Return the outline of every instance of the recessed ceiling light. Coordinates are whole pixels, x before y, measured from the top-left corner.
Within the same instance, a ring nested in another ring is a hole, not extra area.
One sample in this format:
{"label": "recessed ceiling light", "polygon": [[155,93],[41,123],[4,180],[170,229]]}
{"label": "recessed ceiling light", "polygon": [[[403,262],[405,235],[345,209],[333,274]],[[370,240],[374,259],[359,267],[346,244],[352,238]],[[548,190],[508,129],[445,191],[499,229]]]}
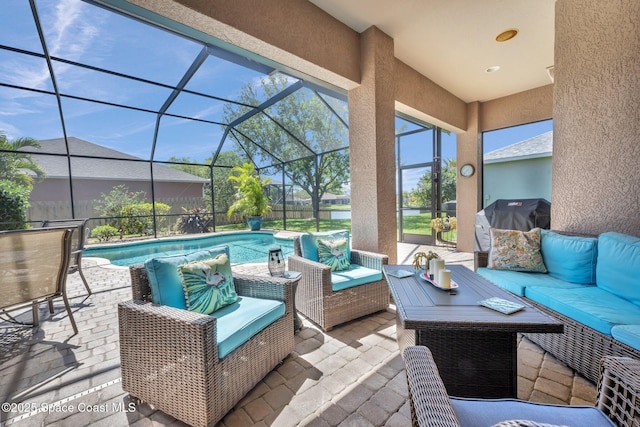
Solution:
{"label": "recessed ceiling light", "polygon": [[510,40],[515,37],[518,33],[518,29],[508,29],[497,35],[495,39],[498,42],[504,42]]}
{"label": "recessed ceiling light", "polygon": [[500,68],[500,66],[496,65],[497,66],[492,66],[487,68],[485,71],[487,73],[492,73],[498,71]]}

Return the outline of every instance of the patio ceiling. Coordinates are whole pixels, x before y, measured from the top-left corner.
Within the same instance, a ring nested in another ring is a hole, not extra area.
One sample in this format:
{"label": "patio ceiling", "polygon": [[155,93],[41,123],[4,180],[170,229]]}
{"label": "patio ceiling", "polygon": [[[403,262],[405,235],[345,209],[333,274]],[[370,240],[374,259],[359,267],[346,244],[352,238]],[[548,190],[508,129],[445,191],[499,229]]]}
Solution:
{"label": "patio ceiling", "polygon": [[[309,0],[314,4],[355,30],[361,32],[374,25],[393,38],[396,57],[464,101],[468,102],[489,100],[550,84],[546,68],[554,64],[554,36],[555,0],[481,0],[396,0],[392,2],[385,0]],[[519,34],[509,42],[497,43],[495,37],[506,29],[518,28]],[[484,70],[493,66],[501,66],[497,72],[488,73]]]}

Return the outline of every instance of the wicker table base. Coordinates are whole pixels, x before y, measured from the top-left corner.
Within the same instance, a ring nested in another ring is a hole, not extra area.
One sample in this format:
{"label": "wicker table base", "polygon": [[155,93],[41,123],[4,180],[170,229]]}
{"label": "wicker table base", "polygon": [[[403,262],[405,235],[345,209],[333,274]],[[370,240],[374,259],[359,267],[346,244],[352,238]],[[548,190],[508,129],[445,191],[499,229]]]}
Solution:
{"label": "wicker table base", "polygon": [[[490,398],[517,397],[517,332],[561,332],[563,327],[561,322],[489,282],[465,267],[451,265],[452,276],[459,285],[456,295],[430,295],[434,292],[447,292],[435,289],[415,275],[402,279],[385,273],[405,266],[385,266],[384,271],[397,307],[397,337],[401,352],[409,345],[423,345],[430,349],[448,393],[453,396]],[[477,301],[495,296],[525,304],[525,309],[509,316],[480,306]]]}
{"label": "wicker table base", "polygon": [[450,395],[461,397],[477,397],[490,398],[517,397],[517,334],[513,333],[482,332],[476,331],[440,331],[404,330],[398,318],[397,320],[398,337],[402,334],[404,343],[400,345],[401,351],[408,346],[417,345],[423,345],[429,348],[439,369],[441,377]]}

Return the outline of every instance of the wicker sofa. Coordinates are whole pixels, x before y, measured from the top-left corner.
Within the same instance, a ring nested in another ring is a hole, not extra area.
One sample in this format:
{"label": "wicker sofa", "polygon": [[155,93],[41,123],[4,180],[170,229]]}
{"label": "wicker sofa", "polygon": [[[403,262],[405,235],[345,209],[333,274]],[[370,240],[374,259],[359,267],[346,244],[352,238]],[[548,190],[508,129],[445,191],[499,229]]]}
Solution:
{"label": "wicker sofa", "polygon": [[611,232],[595,237],[568,235],[542,230],[541,254],[548,273],[534,273],[487,269],[487,253],[476,253],[477,272],[497,285],[528,299],[533,305],[559,319],[564,323],[564,334],[526,334],[527,337],[593,382],[598,380],[600,359],[604,356],[625,356],[640,360],[640,287],[636,284],[640,273],[640,238]]}
{"label": "wicker sofa", "polygon": [[314,239],[321,238],[348,238],[348,232],[343,230],[322,233],[307,233],[294,237],[294,254],[288,256],[288,267],[290,271],[298,271],[302,273],[296,295],[296,309],[326,332],[335,326],[388,308],[390,300],[389,288],[382,274],[382,266],[388,264],[388,256],[349,248],[351,268],[347,271],[332,272],[329,266],[319,262],[317,248],[313,249]]}
{"label": "wicker sofa", "polygon": [[570,425],[591,427],[613,425],[629,427],[640,425],[640,362],[629,358],[604,357],[600,366],[600,377],[595,407],[540,404],[513,399],[475,399],[450,397],[440,377],[438,369],[428,348],[423,346],[411,346],[404,349],[403,356],[406,372],[412,421],[413,427],[507,426]]}
{"label": "wicker sofa", "polygon": [[[153,303],[153,292],[150,286],[147,270],[141,264],[130,267],[133,300],[118,305],[122,382],[122,387],[135,399],[147,402],[166,413],[192,426],[213,426],[267,374],[281,362],[294,349],[293,282],[289,279],[266,276],[255,276],[233,273],[235,288],[240,300],[263,299],[284,302],[285,314],[225,355],[217,340],[219,332],[217,312],[209,315]],[[233,305],[227,307],[237,311],[242,310]],[[247,328],[244,323],[237,327]]]}

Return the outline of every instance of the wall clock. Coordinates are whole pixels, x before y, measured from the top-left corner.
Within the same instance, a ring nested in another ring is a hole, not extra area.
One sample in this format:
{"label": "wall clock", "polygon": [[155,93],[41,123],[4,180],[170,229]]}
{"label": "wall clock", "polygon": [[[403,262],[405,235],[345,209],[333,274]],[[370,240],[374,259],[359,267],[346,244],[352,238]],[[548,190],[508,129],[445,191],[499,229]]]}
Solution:
{"label": "wall clock", "polygon": [[460,169],[460,174],[464,177],[469,177],[473,175],[475,171],[475,169],[473,165],[469,164],[464,164]]}

